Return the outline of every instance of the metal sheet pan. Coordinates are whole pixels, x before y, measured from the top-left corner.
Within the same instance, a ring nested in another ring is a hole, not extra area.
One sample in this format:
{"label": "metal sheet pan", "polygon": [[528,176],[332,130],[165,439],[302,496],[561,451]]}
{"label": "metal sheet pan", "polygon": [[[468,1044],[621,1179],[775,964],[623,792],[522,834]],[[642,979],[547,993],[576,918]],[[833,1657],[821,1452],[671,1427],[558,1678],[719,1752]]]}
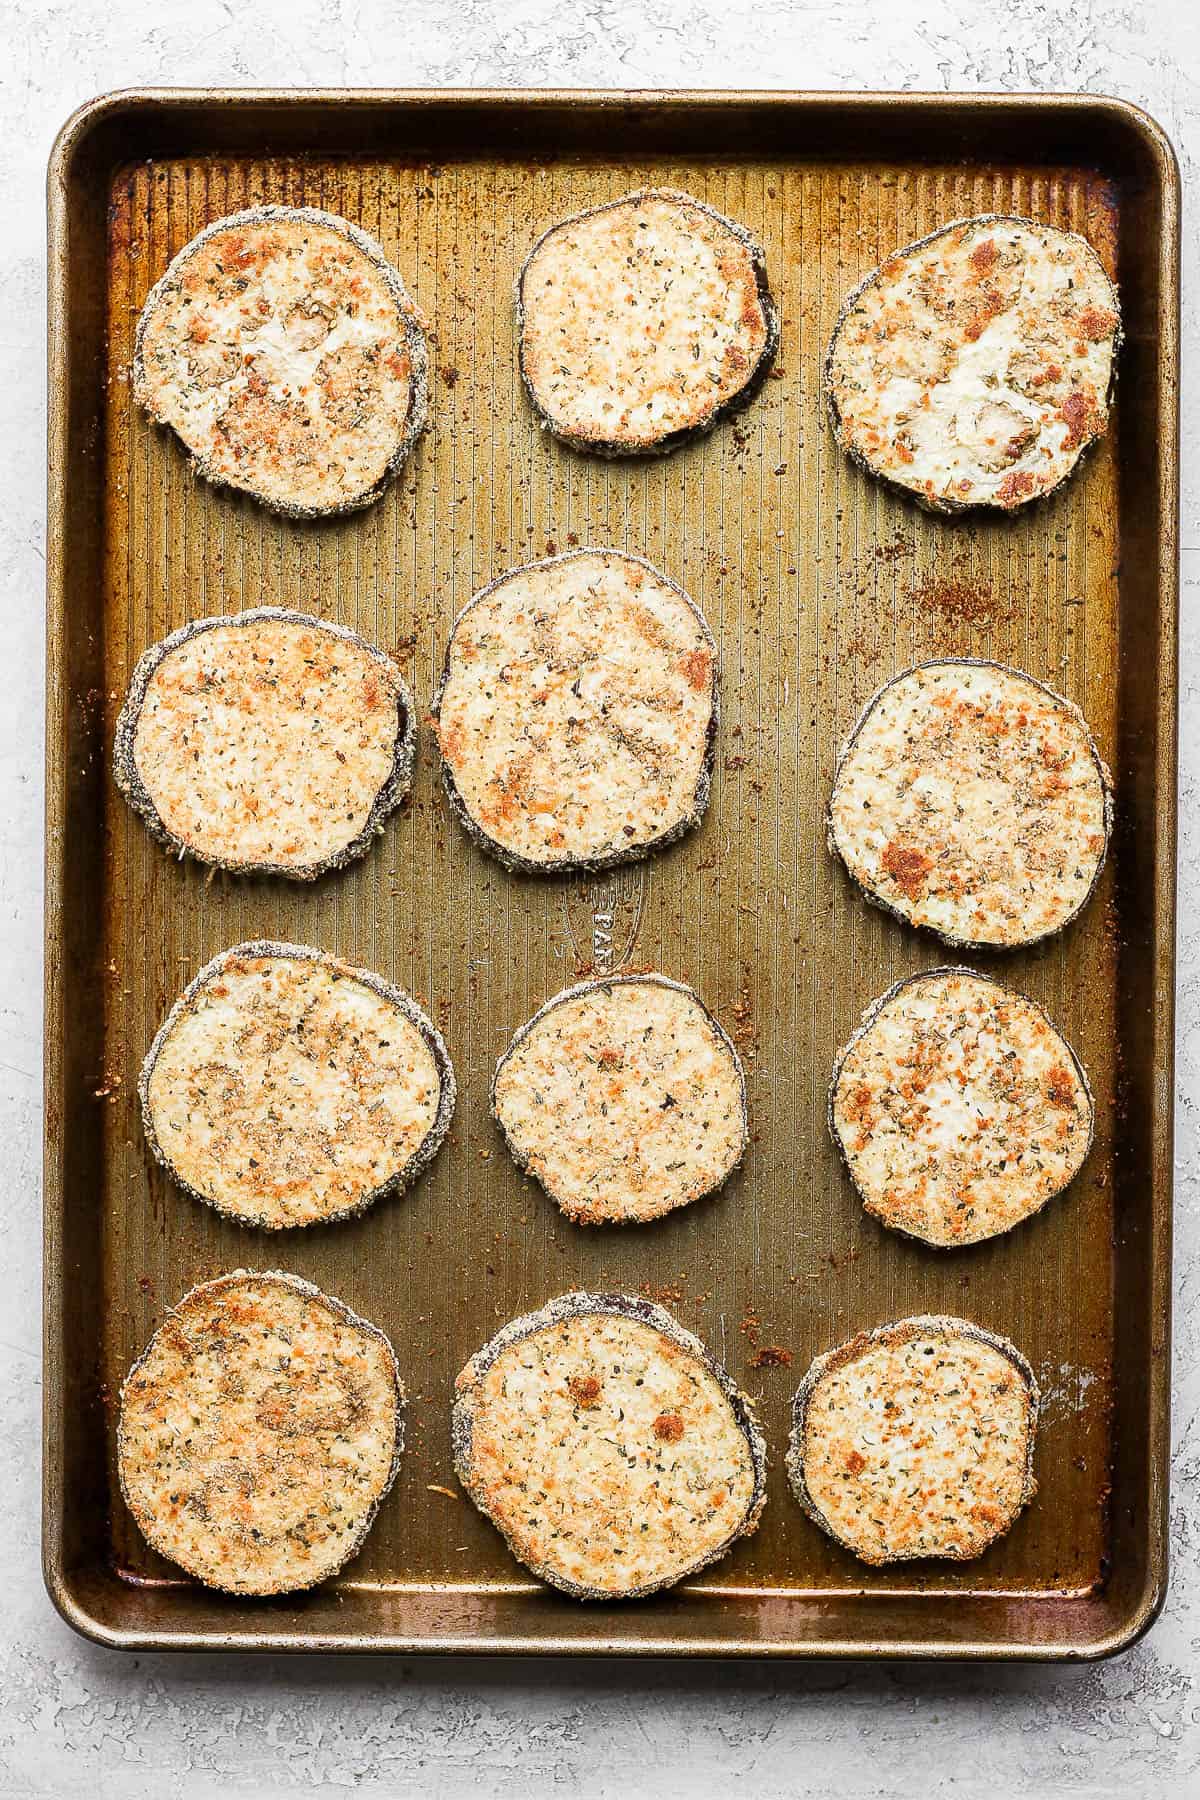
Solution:
{"label": "metal sheet pan", "polygon": [[[1156,1614],[1166,1582],[1176,686],[1178,179],[1170,144],[1135,108],[1088,96],[155,92],[97,100],[65,127],[50,165],[50,439],[47,1009],[45,1556],[49,1591],[69,1621],[104,1643],[133,1646],[769,1655],[1099,1656],[1129,1643]],[[426,731],[412,804],[362,863],[312,888],[220,879],[165,857],[117,797],[107,770],[115,712],[139,651],[190,617],[274,600],[347,622],[397,654],[418,694],[431,696],[450,620],[473,590],[506,566],[579,540],[645,551],[700,601],[722,645],[724,713],[714,800],[703,828],[637,872],[589,885],[514,878],[479,853],[447,816]],[[822,820],[837,742],[877,683],[919,657],[949,651],[1009,659],[1080,701],[1117,776],[1117,833],[1101,892],[1065,937],[1004,959],[982,958],[1046,1004],[1084,1056],[1098,1100],[1098,1142],[1074,1190],[1004,1240],[941,1256],[877,1228],[854,1200],[823,1127],[832,1058],[870,998],[938,949],[863,903],[824,849]],[[696,1583],[636,1606],[577,1606],[532,1584],[454,1487],[446,1432],[452,1375],[502,1320],[574,1285],[652,1292],[719,1350],[760,1403],[773,1452],[770,1500],[759,1534]],[[200,1591],[146,1550],[114,1489],[113,1402],[122,1374],[168,1306],[196,1280],[232,1267],[283,1265],[319,1282],[390,1332],[412,1395],[410,1449],[365,1550],[338,1581],[304,1598],[245,1604]],[[392,491],[372,511],[330,524],[292,524],[191,480],[180,447],[130,405],[129,366],[135,317],[170,255],[211,218],[260,200],[322,204],[379,235],[435,326],[434,429]],[[950,218],[986,210],[1023,212],[1086,232],[1119,278],[1128,326],[1113,431],[1062,493],[1010,520],[927,518],[858,473],[836,451],[818,407],[819,360],[841,296],[885,252]],[[451,1142],[413,1192],[352,1223],[280,1238],[246,1232],[175,1192],[147,1155],[135,1111],[135,1073],[160,1016],[186,978],[228,943],[261,935],[307,940],[379,969],[429,1005],[451,1044],[463,1091]],[[609,464],[572,455],[539,431],[516,377],[511,299],[514,270],[538,231],[564,213],[651,181],[688,188],[747,223],[764,242],[784,324],[778,368],[750,409],[711,438],[659,461]],[[806,1523],[781,1469],[789,1397],[809,1357],[861,1327],[919,1310],[962,1312],[1015,1338],[1047,1387],[1037,1498],[1008,1537],[976,1564],[868,1571]],[[739,1037],[749,1063],[755,1141],[724,1193],[646,1229],[581,1232],[516,1174],[486,1113],[487,1077],[514,1028],[583,966],[628,963],[689,979]]]}

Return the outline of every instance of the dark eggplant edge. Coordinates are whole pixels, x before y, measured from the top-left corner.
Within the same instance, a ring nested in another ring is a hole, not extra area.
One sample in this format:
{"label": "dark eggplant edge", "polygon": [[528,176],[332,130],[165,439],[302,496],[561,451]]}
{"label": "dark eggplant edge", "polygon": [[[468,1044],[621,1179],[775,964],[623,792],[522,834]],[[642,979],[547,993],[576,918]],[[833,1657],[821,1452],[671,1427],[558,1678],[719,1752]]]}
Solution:
{"label": "dark eggplant edge", "polygon": [[[910,666],[889,677],[873,692],[839,747],[825,820],[827,849],[839,859],[851,883],[867,902],[918,932],[927,932],[952,949],[1007,954],[1043,943],[1069,928],[1092,900],[1106,864],[1114,823],[1114,786],[1111,772],[1101,755],[1093,733],[1080,707],[1044,682],[1015,666],[987,657],[935,657]],[[844,767],[860,734],[880,699],[895,685],[913,675],[944,666],[991,669],[1029,683],[1071,715],[1082,730],[1087,748],[1096,768],[1102,790],[1104,844],[1088,888],[1068,916],[1033,937],[1000,942],[982,941],[949,933],[931,925],[915,922],[902,908],[869,889],[851,869],[836,839],[833,822],[833,804]]]}
{"label": "dark eggplant edge", "polygon": [[[852,1185],[867,1214],[883,1227],[912,1242],[917,1242],[937,1252],[953,1252],[1008,1235],[1042,1212],[1049,1203],[1063,1194],[1078,1177],[1091,1152],[1095,1134],[1095,1102],[1087,1072],[1075,1048],[1039,1001],[992,976],[962,965],[942,965],[909,973],[896,981],[866,1008],[857,1027],[838,1053],[827,1092],[826,1111],[827,1128]],[[949,976],[968,976],[1034,1008],[1065,1048],[1084,1092],[1088,1108],[1088,1124],[1085,1144],[1075,1171],[1053,1191],[1045,1195],[1037,1206],[1007,1227],[953,1244],[937,1241],[897,1225],[869,1204],[857,1179],[848,1152],[836,1125],[835,1098],[843,1067],[850,1053],[876,1022],[883,1010],[902,990],[916,983]]]}
{"label": "dark eggplant edge", "polygon": [[[667,455],[691,441],[708,435],[720,422],[746,408],[761,389],[777,353],[781,332],[781,316],[768,283],[765,249],[747,227],[686,191],[667,187],[642,188],[559,219],[540,234],[523,260],[515,282],[515,305],[519,371],[524,389],[542,429],[574,451],[615,460]],[[524,284],[531,261],[546,240],[560,230],[594,215],[651,198],[679,199],[725,227],[749,253],[766,327],[766,339],[758,358],[741,387],[702,421],[673,431],[653,443],[632,446],[615,440],[588,437],[559,426],[539,399],[526,369]]]}
{"label": "dark eggplant edge", "polygon": [[[150,1151],[175,1185],[194,1199],[245,1228],[272,1231],[295,1231],[335,1224],[360,1216],[381,1199],[403,1193],[433,1160],[447,1135],[457,1100],[457,1079],[445,1041],[427,1013],[412,997],[371,970],[359,968],[315,947],[276,940],[245,940],[219,953],[200,969],[175,1000],[156,1033],[140,1070],[137,1087],[142,1125]],[[247,1216],[223,1205],[182,1178],[159,1142],[150,1107],[149,1086],[160,1051],[198,994],[236,959],[255,957],[314,962],[361,984],[396,1008],[418,1031],[434,1059],[440,1081],[439,1105],[430,1129],[409,1160],[383,1183],[340,1210],[311,1220],[279,1223]]]}
{"label": "dark eggplant edge", "polygon": [[[1038,1490],[1033,1470],[1042,1397],[1038,1382],[1028,1359],[1006,1336],[955,1315],[918,1313],[862,1332],[814,1358],[794,1395],[785,1469],[794,1496],[806,1516],[832,1539],[871,1568],[916,1561],[962,1563],[974,1560],[1009,1532]],[[920,1552],[870,1559],[838,1533],[816,1503],[808,1487],[804,1467],[809,1404],[819,1382],[827,1372],[853,1361],[878,1342],[886,1345],[895,1333],[912,1334],[911,1328],[942,1336],[948,1341],[959,1338],[986,1345],[1008,1359],[1017,1371],[1025,1394],[1028,1431],[1022,1489],[1011,1514],[979,1550],[972,1552]]]}
{"label": "dark eggplant edge", "polygon": [[[1089,240],[1081,234],[1018,214],[986,213],[958,218],[896,249],[854,287],[840,307],[821,365],[820,391],[828,421],[839,449],[856,467],[889,490],[937,516],[957,517],[974,512],[996,512],[1008,517],[1050,499],[1075,475],[1083,458],[1108,432],[1110,411],[1115,392],[1119,357],[1125,336],[1118,289]],[[1058,480],[1050,487],[1007,506],[993,499],[959,501],[946,497],[930,498],[926,493],[877,468],[860,450],[845,441],[841,416],[832,390],[832,362],[837,342],[848,317],[863,294],[881,278],[886,262],[927,247],[939,238],[965,226],[981,226],[998,224],[1015,224],[1077,240],[1087,247],[1108,287],[1117,320],[1112,346],[1109,381],[1105,399],[1105,427],[1084,440]]]}
{"label": "dark eggplant edge", "polygon": [[[429,423],[428,341],[418,311],[405,283],[378,240],[350,220],[316,207],[268,204],[225,215],[211,222],[179,251],[146,296],[136,327],[132,367],[134,399],[157,424],[177,438],[196,473],[212,486],[246,494],[275,515],[298,521],[332,519],[362,510],[378,500],[406,462]],[[148,390],[144,359],[144,332],[156,309],[178,284],[191,256],[213,237],[230,228],[247,228],[275,221],[297,220],[331,229],[354,245],[376,267],[398,310],[413,371],[408,419],[402,434],[382,474],[370,488],[330,506],[310,506],[268,498],[253,485],[237,482],[217,471],[202,453],[192,450],[156,410]]]}
{"label": "dark eggplant edge", "polygon": [[[489,1086],[489,1111],[519,1172],[537,1183],[571,1223],[585,1228],[650,1224],[712,1196],[721,1189],[741,1165],[749,1145],[750,1121],[747,1082],[743,1060],[728,1032],[692,986],[654,971],[600,976],[574,983],[547,1000],[520,1026],[497,1061]],[[503,1067],[534,1029],[560,1006],[588,993],[621,985],[654,985],[678,992],[690,999],[698,1008],[717,1039],[730,1055],[738,1078],[740,1094],[741,1143],[736,1158],[713,1184],[691,1198],[678,1200],[653,1213],[630,1218],[592,1218],[579,1213],[530,1168],[528,1160],[513,1141],[497,1109],[496,1086]]]}
{"label": "dark eggplant edge", "polygon": [[575,1599],[615,1603],[636,1600],[689,1579],[730,1552],[739,1540],[752,1534],[757,1527],[766,1502],[767,1444],[752,1403],[709,1348],[661,1306],[641,1297],[624,1294],[599,1294],[576,1290],[554,1298],[537,1309],[509,1321],[464,1366],[455,1381],[451,1420],[451,1448],[456,1476],[477,1510],[493,1524],[517,1562],[521,1562],[502,1526],[487,1510],[473,1488],[471,1453],[474,1391],[494,1360],[511,1345],[570,1318],[613,1315],[645,1324],[693,1357],[718,1386],[729,1403],[749,1452],[755,1479],[743,1518],[722,1543],[680,1572],[619,1594],[577,1583],[545,1567],[522,1563],[540,1580]]}
{"label": "dark eggplant edge", "polygon": [[[720,719],[720,656],[715,637],[699,605],[681,585],[641,555],[608,546],[585,545],[507,569],[476,592],[454,617],[448,634],[442,672],[430,709],[438,751],[443,786],[453,815],[479,847],[512,872],[539,876],[597,872],[643,860],[680,839],[702,823],[711,797],[717,735]],[[451,674],[451,656],[455,635],[470,611],[512,578],[586,556],[612,557],[639,565],[683,601],[695,617],[712,654],[711,707],[702,762],[690,808],[672,827],[646,843],[582,859],[557,859],[543,863],[520,855],[499,844],[475,819],[465,804],[442,750],[438,730],[442,700]]]}
{"label": "dark eggplant edge", "polygon": [[[247,1601],[306,1591],[337,1575],[362,1548],[385,1498],[392,1488],[402,1462],[405,1445],[407,1395],[394,1348],[388,1335],[378,1326],[359,1315],[344,1302],[305,1279],[287,1271],[240,1268],[191,1286],[170,1308],[126,1373],[119,1389],[116,1434],[116,1463],[121,1496],[142,1537],[156,1552],[182,1569],[201,1586]],[[365,1513],[362,1524],[338,1562],[313,1580],[295,1585],[254,1590],[226,1586],[198,1575],[156,1541],[142,1521],[126,1488],[123,1453],[127,1437],[125,1422],[125,1397],[127,1385],[141,1370],[163,1330],[172,1324],[190,1300],[250,1280],[283,1287],[325,1306],[337,1320],[379,1341],[387,1351],[395,1392],[395,1439],[391,1465],[378,1495]]]}
{"label": "dark eggplant edge", "polygon": [[[113,776],[119,790],[158,842],[178,856],[236,875],[274,876],[296,881],[312,881],[343,868],[364,855],[411,788],[416,756],[415,703],[400,669],[388,655],[349,627],[289,608],[263,606],[236,613],[193,619],[150,647],[139,658],[114,729]],[[326,858],[296,868],[265,862],[214,859],[201,854],[171,832],[159,814],[137,768],[133,746],[149,683],[161,664],[180,647],[203,632],[219,627],[238,627],[266,622],[287,622],[327,634],[354,645],[386,669],[396,685],[400,718],[391,770],[375,797],[362,829],[354,839]]]}

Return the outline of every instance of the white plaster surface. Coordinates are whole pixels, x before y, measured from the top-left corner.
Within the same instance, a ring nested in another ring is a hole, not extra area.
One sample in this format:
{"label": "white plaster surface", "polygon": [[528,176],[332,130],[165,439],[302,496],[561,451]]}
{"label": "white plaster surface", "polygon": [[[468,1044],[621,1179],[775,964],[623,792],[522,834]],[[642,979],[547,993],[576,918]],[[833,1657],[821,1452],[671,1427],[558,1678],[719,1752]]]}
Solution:
{"label": "white plaster surface", "polygon": [[1200,395],[1185,389],[1184,446],[1179,1085],[1172,1590],[1163,1617],[1139,1647],[1109,1665],[1077,1668],[658,1667],[124,1657],[78,1641],[48,1606],[38,1568],[41,789],[42,731],[44,166],[55,129],[82,99],[115,87],[143,84],[401,85],[407,84],[1091,89],[1140,101],[1174,137],[1185,179],[1185,345],[1196,344],[1200,282],[1195,193],[1200,155],[1200,6],[1178,0],[761,0],[752,14],[724,0],[259,0],[258,6],[215,0],[0,0],[0,571],[5,645],[0,691],[0,1466],[0,1796],[94,1795],[95,1800],[203,1800],[219,1795],[522,1796],[710,1796],[735,1785],[746,1796],[1140,1796],[1200,1796],[1200,779]]}

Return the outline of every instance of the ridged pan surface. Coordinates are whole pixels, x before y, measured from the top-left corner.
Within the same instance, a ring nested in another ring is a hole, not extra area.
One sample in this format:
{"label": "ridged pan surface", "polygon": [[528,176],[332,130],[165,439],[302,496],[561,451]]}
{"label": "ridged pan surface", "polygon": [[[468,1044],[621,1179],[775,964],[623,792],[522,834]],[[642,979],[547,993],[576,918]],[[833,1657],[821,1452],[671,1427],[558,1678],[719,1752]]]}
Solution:
{"label": "ridged pan surface", "polygon": [[[1171,1090],[1161,1031],[1170,989],[1174,592],[1157,571],[1172,444],[1131,415],[1170,420],[1172,296],[1138,268],[1170,269],[1173,193],[1163,143],[1118,108],[1092,107],[1108,138],[1046,105],[996,105],[982,151],[936,102],[764,97],[692,99],[619,103],[601,98],[358,97],[351,107],[328,95],[294,102],[134,100],[61,155],[55,283],[61,494],[76,498],[52,518],[48,1568],[55,1597],[83,1628],[117,1643],[735,1653],[1096,1654],[1145,1621],[1161,1570],[1162,1265],[1169,1173],[1156,1101]],[[286,1266],[378,1324],[392,1340],[410,1400],[405,1462],[362,1552],[327,1589],[283,1607],[203,1596],[147,1548],[116,1492],[113,1397],[168,1307],[195,1283],[231,1268],[278,1266],[280,1244],[182,1196],[148,1153],[137,1114],[137,1070],[174,996],[220,950],[259,937],[317,945],[396,984],[426,1008],[445,1037],[458,1077],[458,1112],[443,1151],[407,1193],[350,1222],[289,1235]],[[1095,1146],[1066,1195],[1002,1239],[938,1255],[866,1217],[825,1130],[825,1096],[835,1056],[877,994],[945,953],[865,901],[825,846],[825,814],[839,743],[881,681],[912,664],[947,655],[1011,662],[1079,703],[1115,776],[1117,829],[1097,894],[1065,934],[1029,949],[971,960],[1043,1005],[1083,1060],[1096,1100]],[[721,654],[721,716],[712,799],[702,826],[638,867],[577,879],[516,876],[482,853],[449,815],[427,718],[452,620],[476,591],[508,568],[579,544],[606,544],[643,555],[686,589],[709,620]],[[572,1289],[641,1293],[666,1305],[757,1399],[772,1458],[760,1530],[691,1584],[639,1606],[579,1608],[533,1584],[456,1486],[448,1433],[454,1374],[502,1323]],[[133,404],[129,375],[139,308],[173,255],[212,219],[270,202],[339,212],[380,239],[431,326],[431,429],[377,505],[343,520],[295,523],[193,478],[179,444]],[[986,212],[1024,214],[1086,235],[1123,288],[1128,333],[1111,430],[1059,494],[1013,518],[932,518],[865,476],[837,449],[820,405],[821,362],[844,295],[891,251],[950,219]],[[398,661],[421,719],[413,794],[360,862],[312,886],[223,876],[163,854],[108,780],[113,727],[140,653],[189,620],[266,603],[298,608],[350,626]],[[643,186],[681,187],[746,225],[763,245],[783,324],[777,364],[747,409],[668,457],[623,462],[579,456],[544,432],[521,387],[512,284],[530,245],[555,220]],[[1003,1333],[1030,1359],[1045,1397],[1033,1504],[979,1563],[870,1570],[809,1524],[789,1492],[783,1464],[793,1390],[814,1355],[893,1318],[946,1312]],[[747,1072],[752,1138],[743,1162],[720,1193],[645,1227],[581,1231],[514,1167],[487,1109],[491,1071],[520,1024],[571,981],[621,968],[657,970],[692,986],[738,1044]]]}

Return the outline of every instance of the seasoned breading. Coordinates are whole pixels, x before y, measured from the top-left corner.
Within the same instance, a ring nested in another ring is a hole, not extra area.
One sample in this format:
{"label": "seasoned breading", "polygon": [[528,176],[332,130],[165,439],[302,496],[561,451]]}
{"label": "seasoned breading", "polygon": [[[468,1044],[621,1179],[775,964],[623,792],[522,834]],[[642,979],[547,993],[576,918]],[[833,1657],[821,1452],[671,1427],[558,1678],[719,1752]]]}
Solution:
{"label": "seasoned breading", "polygon": [[786,1470],[803,1510],[826,1532],[870,1565],[933,1557],[964,1561],[977,1556],[1007,1531],[1036,1491],[1032,1468],[1040,1396],[1030,1365],[1008,1340],[960,1318],[919,1316],[863,1333],[815,1360],[795,1396]]}
{"label": "seasoned breading", "polygon": [[829,842],[867,895],[905,920],[933,931],[950,944],[1009,946],[1034,942],[1064,927],[1089,899],[1103,866],[1111,827],[1111,778],[1078,708],[1018,670],[989,662],[956,660],[925,663],[892,679],[876,693],[840,751],[829,813]]}
{"label": "seasoned breading", "polygon": [[779,339],[778,316],[767,286],[764,252],[746,229],[690,195],[667,189],[649,189],[626,196],[553,225],[535,244],[520,274],[517,297],[521,368],[527,390],[547,429],[576,448],[615,456],[664,452],[713,426],[721,415],[748,399],[769,365]]}
{"label": "seasoned breading", "polygon": [[203,968],[176,1003],[157,1035],[143,1066],[139,1086],[144,1127],[151,1149],[174,1179],[189,1192],[242,1223],[273,1229],[343,1219],[407,1185],[433,1157],[445,1136],[455,1103],[455,1079],[445,1043],[418,1004],[371,972],[350,967],[318,950],[292,944],[249,941],[225,952]]}
{"label": "seasoned breading", "polygon": [[118,786],[158,839],[176,852],[232,871],[270,873],[307,881],[361,856],[411,785],[415,739],[412,697],[393,660],[345,628],[285,609],[261,608],[234,615],[196,620],[149,649],[139,661],[115,732],[114,773]]}
{"label": "seasoned breading", "polygon": [[1078,235],[1020,218],[988,215],[954,222],[894,253],[854,291],[844,305],[827,354],[824,392],[837,439],[853,458],[935,511],[955,511],[982,505],[1011,510],[1052,491],[1069,476],[1086,447],[1106,430],[1120,332],[1118,296],[1093,248]]}
{"label": "seasoned breading", "polygon": [[391,1345],[381,1331],[295,1275],[241,1270],[194,1287],[164,1321],[122,1384],[117,1434],[118,1470],[124,1500],[150,1546],[205,1584],[240,1595],[282,1594],[309,1587],[333,1574],[358,1552],[398,1468],[403,1447],[404,1391]]}
{"label": "seasoned breading", "polygon": [[875,1002],[838,1060],[829,1096],[829,1126],[867,1210],[886,1225],[936,1246],[963,1246],[1005,1232],[1036,1211],[1074,1179],[1087,1153],[1093,1130],[1093,1104],[1083,1068],[1065,1040],[1034,1001],[968,969],[940,969],[908,976]]}
{"label": "seasoned breading", "polygon": [[542,1579],[577,1598],[635,1598],[686,1578],[726,1553],[737,1538],[755,1530],[765,1499],[766,1447],[748,1401],[702,1344],[661,1308],[633,1296],[572,1293],[510,1323],[466,1365],[457,1379],[452,1432],[456,1472],[474,1503],[500,1529],[514,1555]]}
{"label": "seasoned breading", "polygon": [[492,1109],[518,1165],[535,1176],[564,1212],[578,1223],[648,1221],[714,1191],[735,1168],[746,1146],[748,1127],[745,1081],[740,1059],[728,1036],[691,990],[660,975],[608,977],[571,987],[548,1002],[518,1033],[499,1063],[492,1084]]}
{"label": "seasoned breading", "polygon": [[505,573],[471,601],[453,624],[434,712],[448,796],[457,815],[482,845],[510,867],[541,871],[604,867],[638,858],[678,837],[702,817],[709,794],[718,705],[716,649],[706,621],[685,593],[642,559],[609,549],[583,548]]}
{"label": "seasoned breading", "polygon": [[315,209],[266,206],[219,219],[183,248],[148,296],[137,327],[134,358],[134,396],[156,420],[176,431],[205,479],[249,492],[273,509],[299,519],[360,509],[378,497],[425,427],[427,412],[427,351],[424,332],[402,280],[375,240],[343,218]]}

